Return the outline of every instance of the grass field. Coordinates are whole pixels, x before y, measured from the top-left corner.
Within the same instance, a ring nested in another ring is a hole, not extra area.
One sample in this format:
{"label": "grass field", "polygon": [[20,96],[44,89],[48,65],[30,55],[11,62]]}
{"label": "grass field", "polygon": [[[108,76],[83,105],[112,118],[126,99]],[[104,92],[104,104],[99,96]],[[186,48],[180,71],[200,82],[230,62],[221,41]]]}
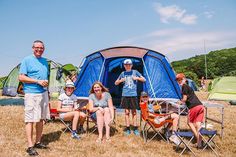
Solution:
{"label": "grass field", "polygon": [[[113,157],[129,157],[134,156],[138,157],[171,156],[178,156],[180,152],[176,152],[173,144],[165,142],[158,137],[149,143],[145,143],[142,138],[134,135],[127,136],[123,135],[123,129],[124,119],[122,114],[119,114],[116,120],[117,124],[116,126],[117,132],[112,131],[111,142],[104,142],[98,145],[95,141],[97,137],[96,133],[87,135],[87,134],[82,135],[82,139],[79,141],[72,139],[69,132],[62,133],[61,129],[64,128],[62,124],[58,122],[51,122],[46,124],[44,129],[42,141],[50,148],[46,150],[38,150],[40,156],[50,157],[67,156],[94,157],[98,156]],[[18,157],[23,156],[27,156],[25,150],[27,146],[23,119],[24,115],[24,110],[23,106],[0,106],[0,118],[1,122],[0,133],[0,156],[3,157],[13,156]],[[220,156],[230,157],[236,156],[236,124],[234,120],[236,113],[236,107],[225,104],[225,116],[224,123],[225,121],[224,137],[222,140],[218,135],[215,140],[220,149],[216,149]],[[202,152],[193,147],[194,152],[199,156],[215,156],[209,149]],[[211,116],[217,118],[220,112],[216,109],[211,109],[210,112]],[[187,129],[186,122],[186,117],[181,117],[181,129]],[[220,125],[214,123],[210,123],[213,124],[215,129],[220,129]],[[190,153],[187,153],[183,156],[190,156]]]}

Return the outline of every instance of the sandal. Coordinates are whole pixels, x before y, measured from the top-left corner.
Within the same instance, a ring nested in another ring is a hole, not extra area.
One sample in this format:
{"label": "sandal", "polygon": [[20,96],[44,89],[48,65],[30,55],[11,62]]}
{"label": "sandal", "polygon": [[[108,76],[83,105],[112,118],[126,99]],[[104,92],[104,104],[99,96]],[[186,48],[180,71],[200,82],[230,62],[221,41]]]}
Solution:
{"label": "sandal", "polygon": [[106,142],[111,142],[111,140],[112,139],[108,138],[107,137]]}
{"label": "sandal", "polygon": [[102,139],[98,138],[96,139],[96,143],[102,143]]}

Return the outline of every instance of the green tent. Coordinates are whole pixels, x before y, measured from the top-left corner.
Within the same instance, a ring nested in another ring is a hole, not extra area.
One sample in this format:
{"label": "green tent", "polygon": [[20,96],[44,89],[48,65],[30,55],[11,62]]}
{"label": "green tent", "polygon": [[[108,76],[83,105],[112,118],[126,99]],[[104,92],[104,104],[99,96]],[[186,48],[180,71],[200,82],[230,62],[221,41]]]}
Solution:
{"label": "green tent", "polygon": [[[62,69],[63,66],[62,65],[51,60],[48,60],[49,67],[50,71],[49,82],[49,86],[48,88],[50,95],[51,98],[57,97],[60,93],[65,84],[65,80],[67,76],[68,72],[64,71],[66,70],[61,71],[58,69]],[[19,64],[10,72],[5,81],[3,87],[3,95],[10,96],[16,96],[19,94],[23,94],[22,87],[22,83],[20,83],[18,79],[20,64]],[[60,75],[59,77],[57,76]]]}
{"label": "green tent", "polygon": [[236,100],[236,77],[230,76],[229,77],[225,77],[214,79],[209,89],[210,89],[210,94],[208,98],[210,100],[222,100],[231,101]]}
{"label": "green tent", "polygon": [[5,76],[6,77],[1,77],[0,80],[0,89],[2,89],[5,81],[7,77]]}

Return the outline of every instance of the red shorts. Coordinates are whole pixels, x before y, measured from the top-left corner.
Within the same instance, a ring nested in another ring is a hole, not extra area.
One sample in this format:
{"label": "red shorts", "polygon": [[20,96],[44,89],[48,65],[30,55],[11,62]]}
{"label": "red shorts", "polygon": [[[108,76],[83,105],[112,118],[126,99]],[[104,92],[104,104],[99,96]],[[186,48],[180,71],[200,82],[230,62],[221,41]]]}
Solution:
{"label": "red shorts", "polygon": [[194,123],[199,122],[203,122],[204,118],[204,112],[205,110],[203,105],[199,105],[194,107],[190,109],[189,110],[189,115],[188,113],[189,122]]}

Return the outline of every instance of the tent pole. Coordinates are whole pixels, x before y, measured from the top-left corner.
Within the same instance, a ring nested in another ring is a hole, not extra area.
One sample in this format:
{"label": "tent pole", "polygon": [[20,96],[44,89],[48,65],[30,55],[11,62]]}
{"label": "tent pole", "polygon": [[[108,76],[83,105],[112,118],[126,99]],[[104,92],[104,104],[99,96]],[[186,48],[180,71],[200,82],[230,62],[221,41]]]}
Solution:
{"label": "tent pole", "polygon": [[105,61],[107,59],[104,59],[102,67],[100,72],[98,81],[103,82],[99,79],[101,79],[102,72],[104,67]]}
{"label": "tent pole", "polygon": [[144,67],[145,70],[150,84],[151,88],[151,89],[153,93],[154,98],[156,98],[156,97],[153,86],[152,85],[148,72],[144,61],[142,57],[142,60]]}

